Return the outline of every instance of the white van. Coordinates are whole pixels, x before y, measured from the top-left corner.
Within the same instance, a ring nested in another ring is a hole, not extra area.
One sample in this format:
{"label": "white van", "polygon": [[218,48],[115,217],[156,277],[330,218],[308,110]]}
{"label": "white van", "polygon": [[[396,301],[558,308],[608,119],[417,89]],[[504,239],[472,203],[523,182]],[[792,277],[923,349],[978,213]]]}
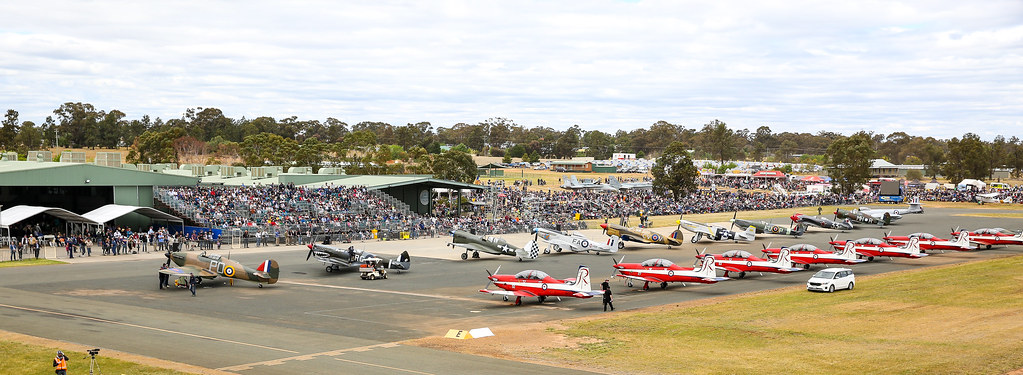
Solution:
{"label": "white van", "polygon": [[837,289],[846,289],[853,290],[855,282],[855,277],[852,270],[847,268],[826,268],[813,275],[807,282],[807,290],[812,291],[822,291],[833,292]]}

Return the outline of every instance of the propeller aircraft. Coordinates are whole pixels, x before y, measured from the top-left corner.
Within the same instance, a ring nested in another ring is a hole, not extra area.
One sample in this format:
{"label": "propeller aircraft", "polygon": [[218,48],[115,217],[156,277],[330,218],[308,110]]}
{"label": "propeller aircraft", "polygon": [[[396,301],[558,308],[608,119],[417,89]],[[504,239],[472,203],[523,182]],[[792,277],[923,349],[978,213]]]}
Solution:
{"label": "propeller aircraft", "polygon": [[[645,228],[627,227],[614,224],[603,223],[600,226],[608,236],[618,236],[623,240],[651,244],[660,244],[667,245],[669,249],[673,246],[681,246],[682,233],[676,229],[669,238]],[[619,249],[624,248],[624,243],[619,240],[618,245]]]}
{"label": "propeller aircraft", "polygon": [[265,260],[258,266],[254,268],[245,266],[236,261],[223,257],[219,254],[208,254],[204,251],[200,254],[177,252],[169,252],[164,255],[177,266],[159,270],[160,273],[176,277],[175,285],[187,285],[189,276],[194,275],[200,277],[200,282],[204,279],[214,279],[218,277],[223,277],[233,281],[234,279],[256,282],[259,288],[262,288],[264,283],[273,284],[278,281],[279,273],[278,263],[274,260]]}
{"label": "propeller aircraft", "polygon": [[[557,279],[540,270],[525,270],[513,275],[499,275],[500,267],[493,273],[488,272],[488,284],[478,292],[496,295],[502,295],[505,302],[512,296],[516,297],[515,305],[521,305],[521,297],[536,297],[541,304],[549,297],[564,297],[587,298],[603,295],[604,290],[592,290],[589,271],[588,267],[582,265],[578,267],[577,278]],[[489,289],[491,282],[501,290],[493,290]]]}
{"label": "propeller aircraft", "polygon": [[964,231],[957,228],[950,233],[955,236],[963,232],[967,233],[970,242],[985,246],[988,250],[994,245],[1023,245],[1023,236],[1019,232],[1015,232],[1002,228],[982,228],[971,231]]}
{"label": "propeller aircraft", "polygon": [[843,250],[847,246],[854,245],[860,248],[892,248],[897,247],[897,245],[891,244],[881,239],[866,237],[865,237],[854,240],[844,241],[837,240],[833,238],[829,243],[834,248],[839,251]]}
{"label": "propeller aircraft", "polygon": [[326,272],[339,271],[341,268],[356,267],[368,264],[378,264],[389,269],[395,269],[401,271],[410,269],[411,263],[409,255],[407,251],[402,252],[397,259],[387,259],[365,251],[357,249],[351,246],[347,249],[342,249],[324,244],[308,244],[309,251],[306,259],[308,261],[312,257],[326,265]]}
{"label": "propeller aircraft", "polygon": [[613,276],[627,279],[627,285],[633,288],[633,280],[638,280],[644,282],[643,290],[647,290],[651,282],[660,284],[661,289],[665,289],[672,282],[678,282],[684,285],[688,282],[710,284],[730,279],[726,277],[720,277],[716,276],[715,256],[709,255],[704,257],[700,268],[679,266],[668,260],[659,258],[649,259],[641,263],[623,263],[624,257],[619,261],[615,261],[613,268],[618,272]]}
{"label": "propeller aircraft", "polygon": [[790,258],[793,264],[802,264],[807,270],[811,264],[838,264],[851,265],[868,261],[864,259],[858,259],[855,252],[851,247],[846,248],[839,252],[826,251],[809,244],[797,244],[791,246],[780,248],[769,248],[765,247],[762,251],[771,259],[779,257],[782,250],[787,249],[790,253]]}
{"label": "propeller aircraft", "polygon": [[858,210],[847,210],[839,208],[835,210],[836,220],[840,218],[846,218],[859,223],[868,224],[876,224],[880,226],[889,225],[894,220],[900,219],[901,215],[893,215],[888,212],[880,212],[876,214],[869,211],[865,212]]}
{"label": "propeller aircraft", "polygon": [[842,221],[833,221],[822,216],[812,216],[796,213],[789,217],[793,223],[802,224],[808,224],[827,229],[850,230],[854,229],[852,221],[847,218]]}
{"label": "propeller aircraft", "polygon": [[969,232],[961,231],[954,240],[950,239],[943,239],[929,233],[913,233],[906,236],[891,236],[890,234],[882,239],[889,243],[902,246],[907,244],[910,238],[916,237],[921,239],[919,244],[921,251],[934,250],[949,250],[966,251],[975,250],[977,247],[971,244],[969,240]]}
{"label": "propeller aircraft", "polygon": [[615,253],[619,250],[621,239],[618,235],[611,235],[606,244],[595,243],[579,233],[572,233],[553,230],[538,227],[533,229],[536,238],[542,239],[549,244],[548,248],[543,251],[547,255],[552,247],[557,252],[564,250],[569,250],[573,252],[593,252],[598,254],[603,253]]}
{"label": "propeller aircraft", "polygon": [[763,233],[772,234],[791,235],[798,237],[804,234],[807,227],[807,224],[798,224],[794,229],[769,223],[769,222],[761,220],[752,220],[738,219],[735,217],[736,213],[731,220],[732,225],[746,228],[751,227],[755,228],[757,234]]}
{"label": "propeller aircraft", "polygon": [[717,241],[727,241],[727,240],[751,242],[755,240],[756,234],[756,228],[750,225],[746,230],[741,232],[733,231],[715,225],[711,225],[685,220],[680,217],[679,221],[679,227],[694,233],[691,239],[691,243],[696,243],[706,236],[708,240]]}
{"label": "propeller aircraft", "polygon": [[[749,272],[757,272],[763,274],[764,272],[785,274],[800,271],[804,269],[793,267],[788,248],[782,248],[777,258],[773,260],[760,258],[753,255],[746,251],[740,250],[733,250],[727,251],[721,254],[711,254],[714,258],[716,262],[715,267],[725,271],[724,276],[728,277],[730,272],[735,272],[739,274],[738,278],[742,279]],[[699,251],[696,258],[703,258],[709,255]]]}
{"label": "propeller aircraft", "polygon": [[859,255],[866,256],[868,261],[872,261],[876,257],[889,257],[890,259],[895,257],[908,258],[920,258],[930,255],[922,252],[919,246],[920,238],[916,237],[911,237],[905,247],[889,246],[876,246],[865,244],[850,243],[845,246],[850,248]]}
{"label": "propeller aircraft", "polygon": [[519,248],[510,244],[502,238],[490,235],[484,236],[478,236],[462,230],[451,231],[453,241],[447,244],[453,248],[460,247],[466,249],[461,255],[461,260],[467,260],[469,256],[469,252],[472,251],[472,258],[479,258],[479,253],[482,252],[497,255],[504,255],[516,257],[519,261],[536,259],[539,255],[540,250],[535,241],[529,241],[524,248]]}

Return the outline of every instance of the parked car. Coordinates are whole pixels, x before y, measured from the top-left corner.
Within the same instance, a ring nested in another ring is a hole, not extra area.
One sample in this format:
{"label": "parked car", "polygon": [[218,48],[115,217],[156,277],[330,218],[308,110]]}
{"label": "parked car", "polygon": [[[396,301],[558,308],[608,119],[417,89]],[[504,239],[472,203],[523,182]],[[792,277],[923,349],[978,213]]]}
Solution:
{"label": "parked car", "polygon": [[807,283],[807,290],[812,291],[822,291],[833,292],[837,289],[846,289],[853,290],[855,282],[855,277],[852,270],[847,268],[827,268],[819,271],[810,278]]}

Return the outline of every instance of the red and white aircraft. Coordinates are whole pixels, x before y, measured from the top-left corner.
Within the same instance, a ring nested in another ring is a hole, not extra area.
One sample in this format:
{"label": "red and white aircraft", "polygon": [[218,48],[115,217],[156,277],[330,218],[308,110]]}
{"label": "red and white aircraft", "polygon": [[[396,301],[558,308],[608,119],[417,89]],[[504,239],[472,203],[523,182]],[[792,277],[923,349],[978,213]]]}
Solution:
{"label": "red and white aircraft", "polygon": [[855,252],[851,248],[846,248],[839,252],[826,251],[809,244],[798,244],[782,248],[766,248],[762,251],[771,259],[778,258],[783,249],[787,249],[790,253],[790,258],[793,264],[802,264],[807,270],[811,264],[838,264],[851,265],[866,262],[864,259],[858,259]]}
{"label": "red and white aircraft", "polygon": [[693,267],[681,267],[668,260],[659,258],[649,259],[641,263],[624,263],[616,261],[613,267],[619,272],[613,276],[625,278],[629,287],[633,287],[633,280],[644,281],[643,290],[649,289],[649,282],[660,283],[661,288],[665,289],[669,283],[674,282],[684,283],[689,282],[711,284],[730,279],[726,277],[720,277],[716,276],[715,259],[714,255],[706,255],[699,270]]}
{"label": "red and white aircraft", "polygon": [[[782,248],[778,257],[774,260],[764,259],[754,256],[747,251],[739,250],[733,250],[727,251],[721,254],[712,254],[716,262],[715,267],[725,271],[724,276],[728,277],[730,272],[735,272],[739,273],[738,278],[743,278],[747,272],[758,272],[762,274],[765,272],[774,273],[781,273],[785,274],[804,270],[801,268],[796,268],[792,267],[792,261],[790,257],[790,251],[786,248]],[[699,253],[696,258],[704,258],[706,254]]]}
{"label": "red and white aircraft", "polygon": [[909,239],[915,237],[920,238],[919,244],[921,251],[934,250],[951,250],[964,251],[975,250],[976,246],[971,245],[967,232],[960,232],[958,236],[953,240],[940,238],[932,234],[928,233],[919,232],[910,234],[907,236],[885,236],[884,240],[892,244],[903,246],[909,242]]}
{"label": "red and white aircraft", "polygon": [[838,251],[842,251],[847,245],[851,244],[855,245],[859,248],[872,248],[897,247],[897,245],[891,244],[881,239],[866,237],[848,241],[840,241],[833,239],[828,243]]}
{"label": "red and white aircraft", "polygon": [[957,229],[951,232],[952,236],[956,236],[963,232],[967,233],[970,242],[985,246],[988,250],[994,245],[1023,245],[1023,235],[1003,228],[982,228],[971,231],[965,231]]}
{"label": "red and white aircraft", "polygon": [[877,247],[869,245],[857,244],[852,244],[848,246],[859,255],[866,256],[868,261],[872,261],[876,257],[887,257],[892,258],[896,257],[907,258],[921,258],[930,254],[922,253],[919,245],[920,239],[917,237],[911,237],[908,243],[903,247]]}
{"label": "red and white aircraft", "polygon": [[[544,302],[547,297],[565,297],[588,298],[603,295],[603,290],[591,290],[589,269],[585,266],[580,266],[576,278],[556,279],[542,271],[534,270],[526,270],[513,275],[502,275],[498,274],[500,267],[492,274],[488,271],[488,286],[478,292],[498,295],[502,295],[506,301],[512,296],[516,297],[515,305],[521,305],[521,297],[537,297],[540,303]],[[491,282],[502,290],[493,290],[487,289]]]}

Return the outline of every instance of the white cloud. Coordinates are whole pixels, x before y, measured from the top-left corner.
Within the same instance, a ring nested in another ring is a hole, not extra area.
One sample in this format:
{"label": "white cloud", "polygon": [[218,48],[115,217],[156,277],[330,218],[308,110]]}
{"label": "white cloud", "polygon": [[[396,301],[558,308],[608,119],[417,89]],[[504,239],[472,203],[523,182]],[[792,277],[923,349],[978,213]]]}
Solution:
{"label": "white cloud", "polygon": [[163,3],[106,1],[88,2],[63,1],[11,2],[0,6],[6,20],[0,27],[0,104],[20,111],[23,119],[39,121],[65,101],[87,101],[102,109],[120,109],[133,119],[144,115],[175,119],[188,107],[217,107],[233,118],[267,116],[311,119],[339,118],[344,121],[431,122],[436,126],[478,122],[497,115],[523,124],[566,128],[572,125],[607,131],[645,127],[661,119],[694,128],[717,118],[733,127],[753,129],[768,123],[774,131],[917,131],[944,138],[962,135],[964,128],[980,123],[1013,136],[1023,111],[1020,95],[1023,3],[1015,1],[960,2],[956,1],[862,2],[778,1],[721,1],[695,4],[675,1],[445,1],[437,2],[373,1],[344,2],[186,1]]}

